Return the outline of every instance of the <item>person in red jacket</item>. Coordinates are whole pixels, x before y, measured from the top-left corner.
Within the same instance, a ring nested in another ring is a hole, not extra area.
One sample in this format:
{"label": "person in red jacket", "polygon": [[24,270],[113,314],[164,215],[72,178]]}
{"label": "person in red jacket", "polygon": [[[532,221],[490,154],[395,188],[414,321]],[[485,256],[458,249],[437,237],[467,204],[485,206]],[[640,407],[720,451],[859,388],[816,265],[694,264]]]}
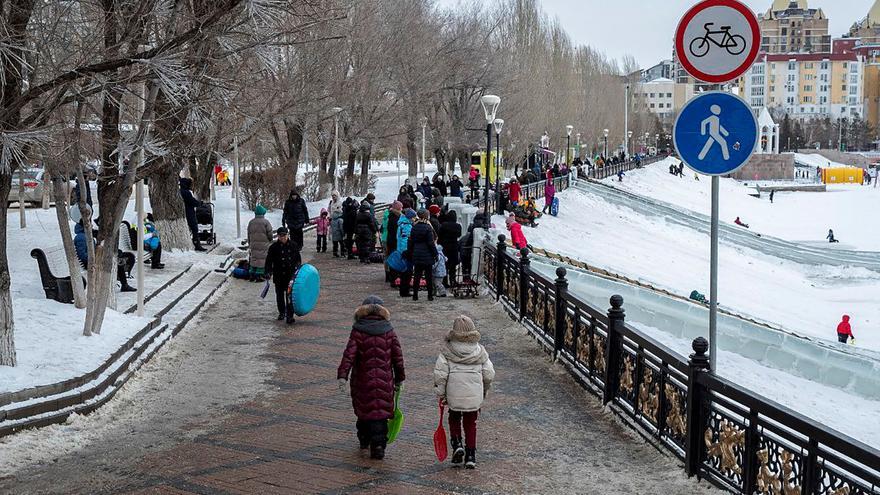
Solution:
{"label": "person in red jacket", "polygon": [[404,361],[400,343],[390,321],[390,312],[384,307],[381,297],[370,295],[356,311],[353,327],[337,373],[339,389],[344,392],[350,375],[350,392],[353,407],[357,420],[357,435],[362,449],[370,448],[370,454],[372,459],[384,459],[388,430],[388,421],[394,415],[394,394],[405,379]]}
{"label": "person in red jacket", "polygon": [[506,221],[507,227],[510,232],[512,245],[518,250],[527,247],[527,241],[522,231],[522,226],[517,222],[514,214],[511,214]]}
{"label": "person in red jacket", "polygon": [[511,179],[508,189],[509,198],[511,203],[515,205],[519,203],[520,196],[521,192],[521,187],[519,183],[518,183],[516,179]]}
{"label": "person in red jacket", "polygon": [[847,315],[843,315],[842,320],[837,327],[837,333],[839,342],[843,343],[847,343],[849,339],[855,340],[854,336],[852,332],[850,322],[849,324],[850,317]]}

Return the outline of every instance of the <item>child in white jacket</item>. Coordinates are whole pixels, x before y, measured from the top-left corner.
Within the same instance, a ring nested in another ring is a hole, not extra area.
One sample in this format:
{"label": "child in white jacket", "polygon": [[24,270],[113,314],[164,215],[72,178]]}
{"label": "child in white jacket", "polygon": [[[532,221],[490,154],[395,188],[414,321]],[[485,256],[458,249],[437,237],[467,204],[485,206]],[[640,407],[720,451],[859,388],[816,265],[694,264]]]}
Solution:
{"label": "child in white jacket", "polygon": [[[434,373],[435,393],[448,405],[449,411],[448,420],[453,453],[452,464],[461,464],[464,459],[466,469],[474,469],[476,465],[475,457],[476,443],[476,423],[482,404],[495,375],[495,370],[486,350],[479,342],[480,334],[476,329],[474,323],[469,317],[463,315],[455,319],[453,328],[445,338],[446,343],[435,364]],[[462,422],[465,435],[464,449],[462,443]]]}

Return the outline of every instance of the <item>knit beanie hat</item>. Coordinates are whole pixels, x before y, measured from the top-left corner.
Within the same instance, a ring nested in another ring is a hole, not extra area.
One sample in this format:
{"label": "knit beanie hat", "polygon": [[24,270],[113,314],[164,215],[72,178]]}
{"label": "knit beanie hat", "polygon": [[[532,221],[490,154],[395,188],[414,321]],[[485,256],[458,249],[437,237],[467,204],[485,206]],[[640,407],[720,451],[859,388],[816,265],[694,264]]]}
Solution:
{"label": "knit beanie hat", "polygon": [[255,207],[254,211],[256,216],[264,216],[267,212],[267,210],[263,205],[259,204]]}
{"label": "knit beanie hat", "polygon": [[391,210],[398,211],[402,210],[403,206],[402,202],[398,201],[395,201],[392,203]]}
{"label": "knit beanie hat", "polygon": [[441,210],[440,206],[436,205],[430,205],[428,209],[431,214],[433,215],[437,215],[439,214]]}
{"label": "knit beanie hat", "polygon": [[406,209],[404,213],[405,217],[411,220],[412,219],[416,217],[416,213],[413,209],[409,208],[407,209]]}
{"label": "knit beanie hat", "polygon": [[456,342],[477,343],[480,339],[480,333],[476,330],[474,322],[467,316],[461,315],[454,320],[453,328],[446,337],[446,342]]}
{"label": "knit beanie hat", "polygon": [[428,219],[429,213],[427,209],[421,208],[418,212],[418,216],[419,218],[424,220]]}
{"label": "knit beanie hat", "polygon": [[384,301],[378,296],[374,295],[370,295],[363,301],[362,305],[383,305]]}

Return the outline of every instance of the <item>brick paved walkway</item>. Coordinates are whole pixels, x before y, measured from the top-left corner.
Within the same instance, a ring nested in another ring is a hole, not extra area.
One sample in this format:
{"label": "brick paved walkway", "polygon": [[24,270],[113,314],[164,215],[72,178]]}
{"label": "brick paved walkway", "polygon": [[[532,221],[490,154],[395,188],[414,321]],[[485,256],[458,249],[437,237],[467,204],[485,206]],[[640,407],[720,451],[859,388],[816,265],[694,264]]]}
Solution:
{"label": "brick paved walkway", "polygon": [[[279,388],[276,394],[235,407],[222,426],[190,443],[143,458],[134,471],[142,474],[140,494],[220,493],[297,494],[375,493],[425,494],[444,493],[704,493],[711,489],[686,478],[677,461],[657,452],[601,409],[596,398],[584,392],[525,335],[525,331],[489,302],[458,301],[450,297],[433,303],[404,301],[382,284],[382,265],[365,266],[322,256],[313,262],[322,273],[322,296],[317,310],[277,337],[266,357],[278,363],[271,384]],[[408,377],[401,405],[407,421],[398,441],[389,446],[385,461],[374,461],[358,448],[349,398],[336,390],[336,368],[349,333],[354,309],[368,292],[383,296],[402,342]],[[479,425],[478,470],[455,469],[434,459],[431,438],[438,419],[431,378],[432,365],[451,320],[461,312],[473,316],[497,369],[497,382],[484,408]]]}

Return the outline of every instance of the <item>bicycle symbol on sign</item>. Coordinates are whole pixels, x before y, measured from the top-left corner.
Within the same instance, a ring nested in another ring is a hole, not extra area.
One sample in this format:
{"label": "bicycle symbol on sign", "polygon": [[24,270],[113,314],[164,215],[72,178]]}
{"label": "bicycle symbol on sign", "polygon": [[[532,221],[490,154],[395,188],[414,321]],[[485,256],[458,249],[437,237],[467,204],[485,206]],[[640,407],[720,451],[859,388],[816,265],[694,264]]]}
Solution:
{"label": "bicycle symbol on sign", "polygon": [[[730,35],[731,26],[721,26],[720,30],[713,31],[709,28],[715,23],[708,23],[703,26],[706,32],[705,36],[693,39],[689,48],[691,54],[698,58],[702,57],[708,54],[712,44],[720,48],[726,49],[728,53],[735,56],[743,53],[746,47],[746,41],[744,37],[740,35]],[[720,41],[718,41],[718,35],[720,35]]]}

